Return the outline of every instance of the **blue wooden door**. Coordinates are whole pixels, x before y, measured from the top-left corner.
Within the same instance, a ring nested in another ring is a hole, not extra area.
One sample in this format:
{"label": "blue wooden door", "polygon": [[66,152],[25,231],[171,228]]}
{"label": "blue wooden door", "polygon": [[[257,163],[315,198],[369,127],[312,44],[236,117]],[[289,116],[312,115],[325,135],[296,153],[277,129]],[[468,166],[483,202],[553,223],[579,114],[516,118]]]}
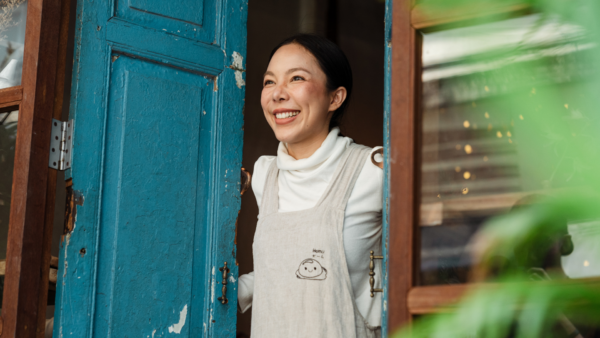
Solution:
{"label": "blue wooden door", "polygon": [[[236,219],[239,207],[243,112],[247,0],[104,0],[78,0],[70,118],[74,119],[72,168],[66,175],[72,179],[76,209],[73,213],[74,229],[65,236],[61,249],[54,337],[235,337],[237,299],[237,271],[234,242]],[[228,266],[226,304],[221,303],[223,275],[219,270],[225,262]]]}

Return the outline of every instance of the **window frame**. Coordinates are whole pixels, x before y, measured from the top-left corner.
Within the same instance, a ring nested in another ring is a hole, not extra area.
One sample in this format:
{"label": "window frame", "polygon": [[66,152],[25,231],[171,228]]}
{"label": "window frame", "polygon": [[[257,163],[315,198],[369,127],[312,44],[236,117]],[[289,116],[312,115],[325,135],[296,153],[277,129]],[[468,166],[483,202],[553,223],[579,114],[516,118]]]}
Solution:
{"label": "window frame", "polygon": [[[420,254],[420,235],[419,228],[420,206],[421,124],[421,56],[422,40],[418,31],[431,31],[449,28],[456,24],[500,14],[524,14],[530,12],[531,6],[518,1],[493,8],[476,6],[438,13],[427,12],[413,0],[401,0],[393,3],[392,13],[391,54],[391,90],[385,94],[390,98],[390,112],[388,132],[389,141],[388,174],[388,228],[389,236],[385,244],[387,251],[387,302],[388,332],[392,332],[411,322],[414,315],[423,315],[451,309],[451,304],[456,302],[466,293],[476,288],[494,286],[469,283],[450,285],[419,286]],[[565,281],[565,287],[589,283],[600,284],[600,278],[585,279]]]}
{"label": "window frame", "polygon": [[49,280],[50,255],[55,199],[57,171],[48,167],[52,118],[61,119],[64,91],[67,43],[69,28],[70,0],[28,0],[22,76],[21,85],[0,90],[0,112],[19,110],[12,189],[4,291],[0,323],[0,337],[43,337],[44,333]]}

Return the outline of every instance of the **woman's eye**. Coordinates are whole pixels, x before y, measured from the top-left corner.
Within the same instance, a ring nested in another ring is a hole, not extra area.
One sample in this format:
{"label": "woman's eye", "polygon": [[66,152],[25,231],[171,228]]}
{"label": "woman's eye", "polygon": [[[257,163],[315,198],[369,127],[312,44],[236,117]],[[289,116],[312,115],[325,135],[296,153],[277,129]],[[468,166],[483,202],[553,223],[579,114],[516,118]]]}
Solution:
{"label": "woman's eye", "polygon": [[265,80],[264,85],[264,86],[269,85],[275,83],[273,81],[269,80]]}
{"label": "woman's eye", "polygon": [[300,76],[294,76],[292,79],[292,81],[298,81],[305,80]]}

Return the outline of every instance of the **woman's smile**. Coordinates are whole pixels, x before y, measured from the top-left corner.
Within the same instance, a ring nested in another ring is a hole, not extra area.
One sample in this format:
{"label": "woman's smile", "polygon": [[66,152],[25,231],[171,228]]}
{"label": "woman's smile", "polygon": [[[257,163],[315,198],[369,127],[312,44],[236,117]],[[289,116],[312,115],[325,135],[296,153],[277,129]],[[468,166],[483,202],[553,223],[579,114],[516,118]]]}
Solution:
{"label": "woman's smile", "polygon": [[272,114],[275,118],[275,123],[281,125],[290,123],[295,120],[300,113],[300,110],[280,109],[282,108],[278,109],[275,109]]}

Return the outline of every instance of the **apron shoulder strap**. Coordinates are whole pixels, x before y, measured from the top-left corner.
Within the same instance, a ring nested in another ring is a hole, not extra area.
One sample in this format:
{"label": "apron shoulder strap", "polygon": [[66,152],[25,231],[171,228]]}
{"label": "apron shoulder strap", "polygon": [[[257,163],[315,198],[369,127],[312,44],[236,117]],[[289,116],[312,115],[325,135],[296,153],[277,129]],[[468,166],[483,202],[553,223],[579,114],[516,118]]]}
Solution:
{"label": "apron shoulder strap", "polygon": [[267,215],[278,211],[278,195],[279,187],[278,182],[279,170],[277,166],[277,157],[272,162],[267,171],[267,175],[265,180],[265,184],[263,188],[263,194],[260,207],[259,214],[259,218],[263,216],[263,215]]}
{"label": "apron shoulder strap", "polygon": [[338,165],[329,185],[318,204],[327,204],[333,207],[344,210],[349,199],[357,179],[372,149],[365,146],[352,143],[349,147]]}

